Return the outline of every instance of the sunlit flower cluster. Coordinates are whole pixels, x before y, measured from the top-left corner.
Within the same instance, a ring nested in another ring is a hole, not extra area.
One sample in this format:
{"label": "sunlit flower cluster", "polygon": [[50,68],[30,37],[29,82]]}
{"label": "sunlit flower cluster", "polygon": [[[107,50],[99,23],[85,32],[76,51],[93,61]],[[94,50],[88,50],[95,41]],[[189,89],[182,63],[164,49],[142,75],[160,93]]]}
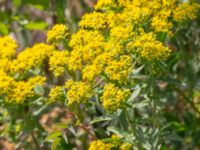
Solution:
{"label": "sunlit flower cluster", "polygon": [[[102,90],[102,94],[100,101],[106,110],[113,111],[124,106],[130,94],[131,90],[126,89],[127,84],[132,82],[130,76],[135,66],[137,60],[145,60],[138,63],[145,62],[151,63],[157,61],[162,61],[166,60],[170,57],[171,51],[168,47],[166,39],[160,38],[161,33],[165,33],[166,37],[173,36],[173,29],[177,22],[181,22],[186,19],[195,19],[199,10],[199,4],[193,3],[180,3],[175,0],[168,1],[164,0],[154,0],[150,1],[144,0],[99,0],[96,5],[94,12],[84,15],[79,25],[79,30],[70,36],[68,27],[62,24],[58,24],[52,27],[47,33],[47,42],[50,44],[40,43],[16,53],[17,44],[13,39],[8,36],[4,37],[0,37],[0,57],[1,61],[0,66],[0,84],[1,96],[8,102],[24,102],[34,96],[34,86],[38,84],[44,86],[45,80],[49,82],[52,78],[52,85],[46,88],[54,87],[49,93],[48,98],[53,101],[60,98],[64,89],[68,101],[68,105],[75,103],[86,103],[96,92],[96,86]],[[59,81],[59,86],[53,85]],[[62,82],[58,80],[62,77]]]}
{"label": "sunlit flower cluster", "polygon": [[139,56],[145,59],[150,61],[155,60],[165,60],[169,57],[171,50],[167,47],[164,46],[161,42],[156,39],[156,35],[152,32],[148,33],[143,33],[139,36],[137,38],[134,42],[128,44],[128,47],[131,49],[129,50],[134,52],[134,51],[139,54]]}
{"label": "sunlit flower cluster", "polygon": [[22,81],[16,82],[14,83],[14,87],[10,93],[9,92],[6,98],[6,101],[10,103],[14,102],[15,103],[22,103],[26,100],[29,100],[30,101],[35,95],[36,97],[36,93],[34,91],[34,87],[37,85],[43,86],[44,83],[46,79],[45,78],[45,77],[40,76],[36,76],[32,78],[27,79],[29,80],[27,81]]}
{"label": "sunlit flower cluster", "polygon": [[87,102],[90,97],[91,99],[92,94],[92,90],[91,86],[87,84],[84,82],[75,82],[71,80],[67,80],[69,81],[65,85],[68,90],[67,95],[68,101],[68,105],[69,105],[76,102],[77,103],[85,103]]}
{"label": "sunlit flower cluster", "polygon": [[31,69],[35,69],[39,67],[44,65],[44,61],[49,57],[54,49],[54,47],[43,43],[39,43],[41,44],[37,44],[30,48],[27,48],[23,51],[18,54],[16,59],[14,60],[13,61],[11,68],[13,72],[22,72],[27,71]]}
{"label": "sunlit flower cluster", "polygon": [[69,52],[67,51],[54,51],[52,54],[52,55],[49,60],[50,70],[53,71],[53,72],[56,77],[59,76],[64,75],[64,73],[66,69],[68,64]]}
{"label": "sunlit flower cluster", "polygon": [[114,111],[119,108],[122,108],[125,104],[126,100],[130,95],[130,90],[126,89],[121,89],[113,84],[111,83],[109,83],[104,86],[104,92],[102,97],[101,98],[102,104],[106,110],[110,111]]}
{"label": "sunlit flower cluster", "polygon": [[51,90],[49,94],[49,101],[47,102],[53,102],[61,100],[64,96],[65,97],[64,95],[62,86],[56,86],[52,88],[51,89]]}
{"label": "sunlit flower cluster", "polygon": [[4,36],[6,37],[0,37],[0,58],[3,59],[7,58],[11,58],[15,55],[17,46],[16,42],[10,37],[8,36]]}
{"label": "sunlit flower cluster", "polygon": [[52,29],[48,31],[47,36],[47,42],[55,44],[62,40],[64,40],[68,35],[69,34],[68,31],[69,30],[68,27],[62,24],[58,24],[54,26],[53,27]]}
{"label": "sunlit flower cluster", "polygon": [[178,22],[179,22],[189,19],[191,20],[196,18],[197,16],[197,14],[200,8],[200,5],[196,3],[192,4],[186,3],[184,3],[178,7],[174,10],[174,20]]}
{"label": "sunlit flower cluster", "polygon": [[89,150],[98,150],[96,149],[101,150],[111,150],[112,146],[113,145],[109,143],[105,143],[99,140],[95,141],[94,141],[90,143],[90,145]]}
{"label": "sunlit flower cluster", "polygon": [[132,144],[131,144],[127,142],[122,141],[122,139],[120,139],[120,137],[116,135],[112,135],[111,137],[112,141],[106,142],[99,140],[94,141],[90,143],[90,145],[89,150],[96,150],[94,149],[103,150],[109,150],[113,149],[120,150],[131,150],[132,148]]}

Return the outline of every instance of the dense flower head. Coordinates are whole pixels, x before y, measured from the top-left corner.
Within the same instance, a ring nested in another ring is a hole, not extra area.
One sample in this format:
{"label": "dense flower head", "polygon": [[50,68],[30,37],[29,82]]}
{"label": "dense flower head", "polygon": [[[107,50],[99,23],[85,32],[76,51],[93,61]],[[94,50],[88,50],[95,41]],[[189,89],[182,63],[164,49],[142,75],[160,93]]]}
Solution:
{"label": "dense flower head", "polygon": [[119,150],[131,150],[132,148],[132,144],[128,143],[129,142],[125,142],[121,144],[119,148]]}
{"label": "dense flower head", "polygon": [[122,26],[124,25],[118,25],[120,26],[116,26],[112,28],[111,27],[110,34],[110,39],[117,42],[123,43],[127,41],[131,38],[132,38],[133,34],[133,27],[132,25],[128,25],[124,26],[126,25]]}
{"label": "dense flower head", "polygon": [[53,26],[51,30],[48,31],[47,36],[47,42],[51,43],[56,44],[60,41],[65,39],[69,34],[68,30],[69,30],[67,26],[62,24],[57,24]]}
{"label": "dense flower head", "polygon": [[96,3],[95,8],[96,10],[101,9],[107,9],[111,7],[113,7],[113,8],[117,6],[117,4],[112,0],[99,0],[97,4]]}
{"label": "dense flower head", "polygon": [[101,73],[101,69],[97,67],[97,66],[93,64],[94,65],[88,65],[84,68],[82,72],[83,76],[83,80],[90,81],[94,81],[95,77],[96,77]]}
{"label": "dense flower head", "polygon": [[7,58],[2,58],[0,64],[0,70],[7,72],[9,72],[11,68],[12,64],[12,60],[11,60]]}
{"label": "dense flower head", "polygon": [[64,96],[63,90],[62,86],[56,86],[52,88],[51,89],[49,94],[49,98],[48,102],[51,102],[49,103],[57,101],[62,100],[62,99]]}
{"label": "dense flower head", "polygon": [[54,47],[43,43],[39,43],[41,44],[37,44],[30,48],[27,48],[23,51],[18,54],[17,58],[13,61],[12,66],[12,71],[16,72],[20,72],[27,71],[27,70],[36,68],[42,66],[45,59],[47,59],[51,54],[54,49]]}
{"label": "dense flower head", "polygon": [[122,89],[118,87],[111,83],[109,83],[104,86],[104,90],[103,94],[101,98],[102,104],[106,110],[110,111],[114,111],[119,108],[122,108],[124,105],[127,99],[130,95],[130,90],[126,89]]}
{"label": "dense flower head", "polygon": [[70,46],[74,49],[73,50],[70,54],[69,63],[69,69],[74,71],[77,70],[82,70],[84,65],[89,64],[100,54],[102,53],[103,49],[104,42],[104,38],[102,34],[100,32],[96,31],[94,31],[80,30],[72,36],[72,38],[70,42]]}
{"label": "dense flower head", "polygon": [[64,75],[65,71],[67,68],[68,63],[69,53],[68,51],[54,51],[52,54],[52,56],[50,56],[49,61],[50,70],[53,71],[53,72],[56,77],[59,76]]}
{"label": "dense flower head", "polygon": [[192,20],[196,18],[197,16],[197,12],[198,12],[200,8],[200,4],[194,3],[192,4],[188,3],[184,3],[180,5],[174,10],[174,15],[173,17],[175,21],[180,22],[188,19]]}
{"label": "dense flower head", "polygon": [[46,79],[45,77],[41,76],[36,76],[32,78],[30,78],[26,81],[16,81],[14,84],[14,86],[11,92],[8,93],[6,97],[6,102],[11,103],[23,103],[27,100],[32,98],[37,95],[34,91],[34,87],[37,85],[41,85],[40,86],[44,85],[44,83]]}
{"label": "dense flower head", "polygon": [[11,58],[15,55],[16,51],[17,45],[15,41],[16,40],[14,40],[10,37],[8,36],[4,36],[6,37],[0,37],[0,59],[4,58],[2,59],[8,58],[10,59]]}
{"label": "dense flower head", "polygon": [[171,29],[173,25],[172,24],[169,20],[170,16],[171,16],[172,12],[171,10],[165,10],[165,9],[157,13],[157,15],[153,15],[155,16],[152,19],[151,24],[152,28],[156,31],[154,32],[170,32]]}
{"label": "dense flower head", "polygon": [[113,145],[109,143],[105,143],[100,140],[96,140],[98,141],[94,141],[90,143],[90,145],[89,150],[111,150],[112,146]]}
{"label": "dense flower head", "polygon": [[140,57],[145,59],[149,61],[160,60],[166,60],[169,56],[171,52],[171,50],[167,47],[164,46],[161,42],[156,39],[156,35],[152,32],[148,33],[143,33],[139,36],[138,37],[134,42],[130,43],[129,43],[128,47],[131,49],[129,50],[134,52],[134,51],[139,54]]}
{"label": "dense flower head", "polygon": [[93,12],[95,13],[85,14],[82,18],[82,19],[79,24],[81,26],[79,27],[86,28],[101,29],[107,28],[106,27],[107,23],[107,19],[105,14],[103,13],[97,12]]}
{"label": "dense flower head", "polygon": [[2,95],[7,94],[10,92],[11,92],[14,86],[15,82],[14,78],[11,77],[7,75],[4,71],[0,70],[0,96],[4,96]]}
{"label": "dense flower head", "polygon": [[120,82],[121,83],[126,82],[128,78],[128,76],[132,69],[132,60],[131,56],[127,55],[122,55],[119,60],[115,60],[111,61],[105,69],[105,71],[108,76],[111,80],[115,80]]}
{"label": "dense flower head", "polygon": [[92,88],[92,87],[86,83],[81,81],[77,82],[75,82],[72,80],[68,80],[65,85],[65,86],[68,90],[67,93],[68,105],[69,105],[76,102],[77,103],[85,103],[87,102],[90,97],[91,99],[92,93],[93,95]]}
{"label": "dense flower head", "polygon": [[113,150],[111,149],[116,150],[114,149],[119,150],[131,150],[132,148],[132,144],[128,142],[124,142],[120,137],[116,135],[112,135],[111,138],[113,140],[108,141],[110,142],[105,142],[102,140],[97,140],[90,143],[90,145],[89,150]]}

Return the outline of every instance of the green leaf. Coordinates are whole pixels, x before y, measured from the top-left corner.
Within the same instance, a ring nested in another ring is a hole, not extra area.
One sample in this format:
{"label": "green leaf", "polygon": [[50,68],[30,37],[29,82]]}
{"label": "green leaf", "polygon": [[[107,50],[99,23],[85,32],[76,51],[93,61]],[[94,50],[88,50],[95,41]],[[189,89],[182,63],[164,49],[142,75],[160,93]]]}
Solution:
{"label": "green leaf", "polygon": [[114,119],[118,117],[115,115],[112,116],[103,116],[94,118],[90,123],[92,124],[104,121],[109,121]]}
{"label": "green leaf", "polygon": [[61,140],[61,138],[57,138],[53,141],[52,145],[51,150],[56,150],[57,147]]}
{"label": "green leaf", "polygon": [[142,108],[148,106],[149,106],[149,102],[146,100],[144,101],[143,101],[139,103],[137,103],[132,105],[132,108]]}
{"label": "green leaf", "polygon": [[61,131],[56,131],[52,133],[46,137],[45,141],[51,140],[59,137],[63,134],[62,133]]}
{"label": "green leaf", "polygon": [[119,128],[113,126],[109,126],[108,128],[107,126],[107,130],[116,134],[116,135],[123,136],[127,135],[128,133],[119,129]]}
{"label": "green leaf", "polygon": [[127,103],[132,103],[139,94],[140,94],[141,89],[138,85],[138,88],[135,90],[133,92],[130,97],[127,101]]}
{"label": "green leaf", "polygon": [[136,134],[140,142],[144,144],[147,142],[145,138],[145,136],[143,131],[139,126],[136,131]]}
{"label": "green leaf", "polygon": [[34,90],[36,94],[40,95],[44,95],[44,91],[43,87],[37,84],[36,86],[35,84]]}
{"label": "green leaf", "polygon": [[39,116],[44,110],[45,112],[46,108],[47,110],[49,105],[45,105],[41,107],[37,110],[33,112],[34,117],[35,116]]}
{"label": "green leaf", "polygon": [[56,0],[56,4],[55,8],[56,6],[56,11],[58,18],[60,22],[65,22],[65,9],[67,1],[65,0],[58,0],[57,2]]}
{"label": "green leaf", "polygon": [[68,127],[66,123],[55,123],[54,126],[62,129],[66,129]]}
{"label": "green leaf", "polygon": [[45,22],[30,22],[26,24],[25,27],[26,29],[33,30],[45,30],[47,28],[48,24]]}
{"label": "green leaf", "polygon": [[8,27],[4,24],[0,22],[0,33],[3,35],[7,35],[9,32]]}

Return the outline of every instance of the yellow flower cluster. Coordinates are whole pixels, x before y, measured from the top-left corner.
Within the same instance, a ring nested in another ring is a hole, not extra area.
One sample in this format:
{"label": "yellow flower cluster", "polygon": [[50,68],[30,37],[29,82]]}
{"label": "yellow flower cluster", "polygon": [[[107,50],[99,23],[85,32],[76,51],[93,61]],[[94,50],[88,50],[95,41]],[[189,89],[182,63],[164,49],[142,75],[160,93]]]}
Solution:
{"label": "yellow flower cluster", "polygon": [[128,143],[129,142],[125,142],[121,144],[119,148],[119,150],[131,150],[132,148],[132,144]]}
{"label": "yellow flower cluster", "polygon": [[[52,27],[47,34],[47,42],[54,45],[39,43],[16,54],[17,43],[12,38],[8,37],[0,37],[0,82],[0,96],[5,98],[9,102],[23,102],[35,95],[33,89],[36,84],[43,84],[45,79],[35,75],[45,75],[50,69],[56,77],[60,76],[69,75],[80,73],[77,81],[68,80],[66,84],[67,91],[68,105],[75,103],[86,103],[91,97],[96,87],[96,82],[101,81],[102,78],[106,80],[100,85],[105,84],[101,101],[105,109],[112,111],[122,107],[130,94],[129,90],[121,88],[129,82],[129,77],[134,65],[134,58],[138,57],[148,62],[161,61],[165,60],[170,56],[171,50],[165,44],[160,41],[160,32],[164,32],[171,35],[175,24],[186,19],[195,19],[199,9],[199,4],[193,3],[181,3],[175,0],[111,0],[99,0],[96,5],[93,13],[84,15],[79,25],[79,30],[68,39],[69,31],[68,27],[62,24],[58,24]],[[57,86],[50,91],[49,95],[50,99],[54,100],[61,95],[61,87]],[[55,50],[67,45],[69,50]],[[116,84],[110,83],[115,82]]]}
{"label": "yellow flower cluster", "polygon": [[93,12],[95,13],[92,13],[84,15],[82,19],[79,24],[81,26],[79,27],[86,28],[101,29],[105,28],[106,26],[106,15],[103,13],[97,12]]}
{"label": "yellow flower cluster", "polygon": [[112,147],[113,147],[120,150],[131,150],[132,148],[132,144],[127,142],[124,142],[118,135],[114,134],[111,136],[112,141],[112,143],[111,141]]}
{"label": "yellow flower cluster", "polygon": [[11,68],[13,72],[21,72],[28,71],[30,69],[34,69],[39,67],[43,65],[44,64],[44,60],[48,58],[51,54],[54,49],[54,47],[43,43],[39,43],[41,44],[37,44],[30,48],[26,48],[25,50],[18,54],[17,58],[13,61]]}
{"label": "yellow flower cluster", "polygon": [[0,66],[0,70],[2,70],[6,72],[9,72],[10,70],[11,65],[11,61],[15,55],[17,46],[17,44],[11,37],[7,36],[3,37],[0,37],[0,59],[1,61]]}
{"label": "yellow flower cluster", "polygon": [[102,53],[103,49],[104,42],[104,38],[102,34],[101,33],[97,31],[81,30],[72,36],[71,42],[70,40],[70,45],[73,49],[73,51],[71,53],[69,60],[69,65],[68,63],[69,69],[74,71],[77,70],[81,70],[83,69],[83,65],[88,64],[90,64],[98,55]]}
{"label": "yellow flower cluster", "polygon": [[109,83],[104,86],[104,92],[101,98],[102,104],[106,110],[110,111],[114,111],[119,108],[122,108],[124,105],[127,99],[130,95],[130,90],[126,89],[121,89],[113,84],[111,83]]}
{"label": "yellow flower cluster", "polygon": [[51,30],[48,31],[47,36],[47,42],[51,43],[56,44],[60,41],[65,39],[69,34],[68,30],[69,30],[67,26],[62,24],[57,24],[53,26]]}
{"label": "yellow flower cluster", "polygon": [[117,4],[112,0],[99,0],[95,7],[96,10],[101,9],[105,9],[113,7],[113,8],[117,6]]}
{"label": "yellow flower cluster", "polygon": [[24,73],[30,69],[36,68],[37,67],[43,64],[43,62],[51,52],[54,48],[48,45],[44,44],[38,44],[31,48],[28,48],[23,51],[16,56],[16,51],[17,45],[15,41],[11,38],[7,36],[5,37],[1,37],[0,40],[0,61],[1,59],[0,68],[0,97],[4,99],[6,103],[24,103],[25,101],[37,96],[34,91],[34,87],[37,85],[44,85],[46,78],[42,76],[37,75],[30,78],[25,77]]}
{"label": "yellow flower cluster", "polygon": [[61,100],[64,96],[64,95],[63,91],[62,86],[54,86],[56,87],[52,88],[49,94],[49,101],[47,102],[51,102],[49,103]]}
{"label": "yellow flower cluster", "polygon": [[16,42],[10,37],[8,36],[4,36],[6,37],[0,37],[0,59],[4,59],[6,58],[10,59],[11,58],[15,55],[17,46]]}
{"label": "yellow flower cluster", "polygon": [[105,72],[111,80],[116,80],[120,82],[118,83],[122,82],[126,82],[128,80],[128,76],[131,71],[132,67],[132,60],[131,56],[127,55],[122,55],[119,60],[115,60],[111,61],[105,69]]}
{"label": "yellow flower cluster", "polygon": [[0,70],[0,96],[4,95],[5,94],[9,94],[7,93],[11,92],[14,87],[15,80],[11,77],[7,75],[4,71]]}
{"label": "yellow flower cluster", "polygon": [[169,57],[171,50],[163,45],[160,41],[156,40],[156,35],[152,32],[148,33],[145,33],[140,35],[133,43],[129,43],[130,52],[131,51],[136,51],[139,55],[140,56],[145,59],[150,61],[155,60],[165,60]]}
{"label": "yellow flower cluster", "polygon": [[[79,70],[82,81],[72,83],[71,87],[75,86],[78,90],[77,83],[83,83],[88,86],[93,85],[100,80],[103,75],[110,81],[117,82],[121,87],[129,82],[129,76],[133,68],[134,61],[133,59],[136,55],[145,60],[150,62],[166,60],[170,56],[171,50],[159,40],[158,33],[165,32],[171,35],[174,21],[173,23],[174,10],[179,6],[176,0],[167,1],[165,0],[154,0],[150,1],[144,0],[99,0],[96,5],[95,12],[84,15],[79,25],[80,29],[74,34],[72,36],[69,42],[70,49],[71,49],[67,63],[65,64],[71,72]],[[103,96],[100,98],[105,109],[115,110],[123,105],[130,93],[128,90],[121,89],[113,84],[107,83],[104,88]],[[75,88],[74,90],[70,89],[67,93],[71,104],[75,101],[79,103],[81,102],[80,98],[83,94],[74,94]],[[91,95],[85,97],[91,98]],[[77,95],[80,95],[78,99]]]}
{"label": "yellow flower cluster", "polygon": [[197,16],[197,14],[200,8],[200,4],[194,3],[195,4],[184,3],[182,4],[174,10],[174,20],[178,22],[180,22],[188,19],[192,20],[196,18]]}
{"label": "yellow flower cluster", "polygon": [[96,140],[98,141],[94,141],[90,143],[90,145],[89,150],[111,150],[112,146],[113,145],[109,143],[105,143],[100,140]]}
{"label": "yellow flower cluster", "polygon": [[100,140],[97,140],[90,143],[89,150],[109,150],[113,149],[120,150],[131,150],[132,148],[132,144],[128,143],[129,142],[124,142],[116,135],[112,135],[111,138],[112,140],[108,142],[104,142]]}
{"label": "yellow flower cluster", "polygon": [[161,11],[156,15],[154,15],[153,19],[152,17],[151,25],[155,32],[165,32],[172,33],[169,30],[171,29],[173,25],[172,24],[170,21],[168,21],[170,17],[172,12],[170,11],[172,10],[165,10],[165,9]]}
{"label": "yellow flower cluster", "polygon": [[32,78],[30,78],[26,81],[22,81],[14,82],[12,86],[13,86],[12,90],[7,94],[6,98],[6,102],[11,103],[22,103],[32,98],[37,95],[34,92],[34,88],[37,84],[38,85],[42,86],[44,83],[46,79],[45,78],[45,77],[40,76],[36,76]]}
{"label": "yellow flower cluster", "polygon": [[91,99],[92,94],[93,94],[91,86],[84,82],[78,81],[80,82],[75,82],[72,80],[68,80],[68,82],[66,82],[65,86],[68,90],[67,95],[68,101],[68,105],[72,104],[76,102],[77,103],[85,103],[87,102],[90,97]]}
{"label": "yellow flower cluster", "polygon": [[54,75],[57,77],[63,75],[64,75],[64,73],[67,68],[68,63],[69,53],[68,51],[54,51],[52,54],[52,55],[49,60],[50,70],[53,71]]}

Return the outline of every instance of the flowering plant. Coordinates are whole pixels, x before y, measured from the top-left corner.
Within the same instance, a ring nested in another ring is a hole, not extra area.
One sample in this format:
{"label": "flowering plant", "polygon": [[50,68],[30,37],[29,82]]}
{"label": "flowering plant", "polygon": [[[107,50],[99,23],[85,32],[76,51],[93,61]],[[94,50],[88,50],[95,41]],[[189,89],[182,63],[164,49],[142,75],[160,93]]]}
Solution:
{"label": "flowering plant", "polygon": [[[198,120],[200,112],[195,100],[199,95],[199,84],[194,81],[199,79],[200,66],[193,66],[199,59],[199,43],[195,43],[195,32],[200,4],[186,2],[182,3],[175,0],[98,0],[94,12],[84,15],[79,24],[79,30],[75,33],[70,33],[70,27],[62,24],[55,24],[47,33],[47,43],[40,43],[16,53],[17,43],[10,37],[0,37],[0,94],[3,119],[9,124],[4,128],[2,135],[10,137],[14,134],[12,140],[17,141],[30,134],[36,148],[41,149],[46,147],[40,141],[44,141],[47,132],[52,132],[46,137],[46,141],[52,141],[52,149],[73,148],[85,149],[112,150],[117,149],[121,150],[142,149],[179,149],[178,145],[187,146],[187,139],[199,137],[200,127],[195,127],[190,133],[187,129],[187,119]],[[63,107],[68,115],[62,120],[57,122],[54,129],[49,131],[42,126],[39,119],[44,112],[57,105]],[[200,146],[200,141],[193,140],[188,146],[190,150]],[[178,114],[186,109],[185,114]],[[179,103],[186,106],[178,106]]]}

